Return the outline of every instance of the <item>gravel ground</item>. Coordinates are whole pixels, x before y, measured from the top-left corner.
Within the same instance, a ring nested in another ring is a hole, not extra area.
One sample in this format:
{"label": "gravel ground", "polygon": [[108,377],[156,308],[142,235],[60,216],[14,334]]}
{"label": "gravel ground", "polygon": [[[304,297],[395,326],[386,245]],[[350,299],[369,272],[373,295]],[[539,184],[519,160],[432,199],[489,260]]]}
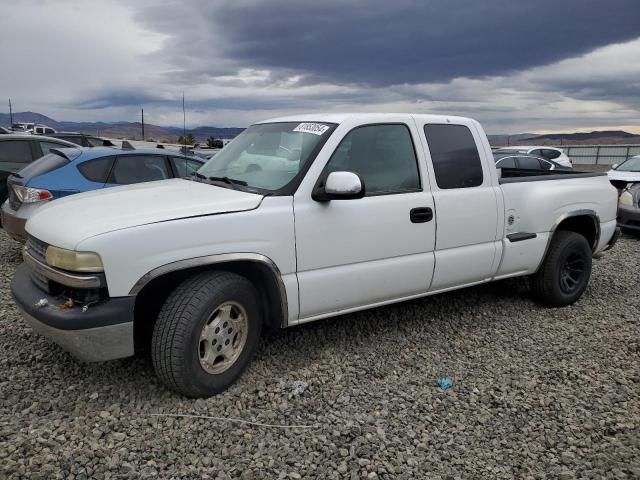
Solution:
{"label": "gravel ground", "polygon": [[[539,307],[528,298],[523,280],[512,280],[351,315],[266,335],[257,357],[241,381],[224,394],[207,400],[186,400],[164,389],[155,378],[150,359],[139,358],[100,364],[81,364],[25,327],[10,299],[9,281],[20,260],[19,247],[0,232],[0,478],[330,478],[562,478],[640,478],[640,303],[638,238],[624,236],[613,251],[595,264],[591,285],[582,300],[572,307],[552,310]],[[239,423],[231,419],[279,425],[304,426],[311,428],[280,428]],[[440,391],[435,379],[448,376],[455,382],[448,391]],[[227,420],[158,416],[151,414],[184,414],[219,417]],[[291,396],[294,380],[309,384],[302,394]]]}

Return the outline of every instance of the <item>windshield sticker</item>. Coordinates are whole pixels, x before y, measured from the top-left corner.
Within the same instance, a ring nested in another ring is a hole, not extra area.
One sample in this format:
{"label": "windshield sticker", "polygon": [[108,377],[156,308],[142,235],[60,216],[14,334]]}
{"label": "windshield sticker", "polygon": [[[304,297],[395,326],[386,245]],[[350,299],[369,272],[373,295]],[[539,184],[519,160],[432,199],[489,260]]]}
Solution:
{"label": "windshield sticker", "polygon": [[320,136],[326,132],[330,127],[326,125],[318,123],[301,123],[292,131],[295,132],[308,133]]}

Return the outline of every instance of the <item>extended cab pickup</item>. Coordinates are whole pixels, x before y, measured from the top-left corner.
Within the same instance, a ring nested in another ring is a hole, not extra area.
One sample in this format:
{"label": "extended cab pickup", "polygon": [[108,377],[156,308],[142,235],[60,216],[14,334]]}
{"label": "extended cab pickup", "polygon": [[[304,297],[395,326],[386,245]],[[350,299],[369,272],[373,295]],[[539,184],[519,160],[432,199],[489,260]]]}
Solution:
{"label": "extended cab pickup", "polygon": [[29,236],[22,263],[12,280],[12,292],[28,323],[82,360],[95,361],[126,357],[147,346],[159,377],[168,387],[191,397],[207,396],[225,389],[237,379],[254,354],[262,327],[289,327],[314,320],[509,277],[530,276],[532,292],[541,303],[559,308],[579,300],[589,281],[593,256],[612,246],[617,237],[616,220],[617,193],[604,174],[496,170],[488,141],[478,121],[458,117],[400,114],[326,114],[275,119],[250,126],[191,177],[114,188],[60,199],[38,210],[25,226]]}

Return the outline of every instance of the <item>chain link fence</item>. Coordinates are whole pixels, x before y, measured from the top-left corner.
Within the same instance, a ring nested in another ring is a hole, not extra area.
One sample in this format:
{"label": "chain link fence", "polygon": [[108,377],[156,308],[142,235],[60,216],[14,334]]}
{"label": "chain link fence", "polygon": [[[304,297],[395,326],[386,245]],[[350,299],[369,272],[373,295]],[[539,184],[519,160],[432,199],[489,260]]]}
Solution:
{"label": "chain link fence", "polygon": [[635,155],[640,155],[640,145],[554,145],[554,147],[562,149],[573,162],[574,164],[589,165],[607,165],[618,164]]}

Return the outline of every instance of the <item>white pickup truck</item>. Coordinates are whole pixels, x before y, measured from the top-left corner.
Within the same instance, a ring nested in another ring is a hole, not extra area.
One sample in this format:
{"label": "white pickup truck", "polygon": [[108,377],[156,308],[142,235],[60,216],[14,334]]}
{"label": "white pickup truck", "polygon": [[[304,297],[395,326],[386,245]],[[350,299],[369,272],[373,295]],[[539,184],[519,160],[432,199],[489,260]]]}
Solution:
{"label": "white pickup truck", "polygon": [[201,168],[197,176],[107,189],[57,200],[39,210],[25,225],[29,236],[23,260],[12,281],[13,294],[28,323],[82,360],[97,361],[130,356],[147,346],[158,376],[168,387],[193,398],[222,392],[240,376],[254,354],[263,326],[288,327],[310,321],[514,276],[530,276],[533,293],[541,303],[556,307],[572,304],[582,295],[589,281],[593,256],[611,247],[617,238],[616,219],[617,193],[604,174],[564,172],[496,170],[488,141],[478,121],[460,117],[401,114],[318,114],[268,120],[251,126]]}

